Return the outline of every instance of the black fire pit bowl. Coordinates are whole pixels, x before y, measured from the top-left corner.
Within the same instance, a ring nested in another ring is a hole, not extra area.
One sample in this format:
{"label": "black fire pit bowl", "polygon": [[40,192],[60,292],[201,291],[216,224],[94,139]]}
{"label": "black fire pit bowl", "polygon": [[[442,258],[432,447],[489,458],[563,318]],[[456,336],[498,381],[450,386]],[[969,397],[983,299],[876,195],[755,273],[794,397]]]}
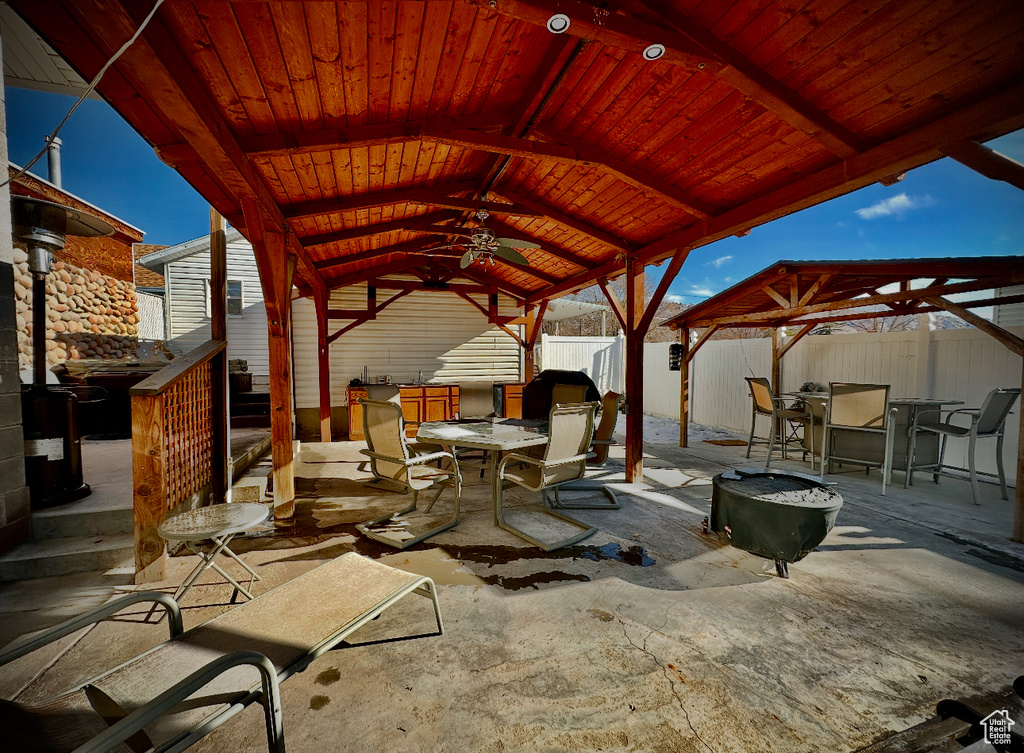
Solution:
{"label": "black fire pit bowl", "polygon": [[802,559],[819,545],[833,527],[843,500],[839,494],[814,476],[794,472],[758,469],[739,469],[714,476],[710,529],[727,538],[731,545],[761,557],[774,560],[779,576],[788,578],[788,564]]}

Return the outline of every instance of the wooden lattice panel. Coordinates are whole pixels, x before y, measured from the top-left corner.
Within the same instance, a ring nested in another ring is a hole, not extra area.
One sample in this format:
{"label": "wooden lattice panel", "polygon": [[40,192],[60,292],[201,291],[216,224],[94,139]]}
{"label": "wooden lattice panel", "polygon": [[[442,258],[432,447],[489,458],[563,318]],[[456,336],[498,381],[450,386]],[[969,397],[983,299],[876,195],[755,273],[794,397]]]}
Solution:
{"label": "wooden lattice panel", "polygon": [[213,433],[212,420],[211,363],[207,361],[196,368],[165,392],[163,420],[167,462],[165,477],[165,490],[168,509],[173,509],[202,488],[211,478],[211,457]]}

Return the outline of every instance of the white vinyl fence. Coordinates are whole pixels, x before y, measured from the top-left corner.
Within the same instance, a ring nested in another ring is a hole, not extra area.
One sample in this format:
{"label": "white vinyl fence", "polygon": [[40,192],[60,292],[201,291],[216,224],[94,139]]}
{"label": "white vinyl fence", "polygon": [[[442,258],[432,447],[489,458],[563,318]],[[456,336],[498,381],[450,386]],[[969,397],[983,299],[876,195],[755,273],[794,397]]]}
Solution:
{"label": "white vinyl fence", "polygon": [[625,390],[625,373],[624,368],[625,340],[624,336],[610,337],[553,336],[542,333],[540,347],[540,362],[542,370],[557,369],[585,372],[595,383],[602,394],[610,390],[622,394]]}
{"label": "white vinyl fence", "polygon": [[[979,407],[990,390],[999,387],[1020,387],[1023,362],[998,341],[974,328],[969,329],[837,335],[804,337],[782,360],[782,392],[795,391],[808,380],[825,387],[833,381],[891,384],[893,397],[921,396],[963,401],[965,407]],[[703,345],[691,363],[690,418],[694,423],[728,429],[745,436],[750,426],[751,407],[745,376],[770,376],[771,340],[765,338],[749,340],[712,340]],[[617,388],[609,384],[621,378],[616,361],[596,357],[612,338],[547,337],[543,367],[585,370],[602,390]],[[647,344],[644,349],[644,413],[677,420],[679,413],[679,372],[668,371],[668,343]],[[1004,452],[1005,471],[1011,480],[1015,475],[1021,405],[1018,401],[1007,424]],[[995,473],[995,440],[978,441],[978,470]],[[966,440],[949,440],[947,463],[966,467]],[[606,362],[615,373],[607,375],[600,370]],[[1009,327],[1015,334],[1024,334],[1024,327]]]}

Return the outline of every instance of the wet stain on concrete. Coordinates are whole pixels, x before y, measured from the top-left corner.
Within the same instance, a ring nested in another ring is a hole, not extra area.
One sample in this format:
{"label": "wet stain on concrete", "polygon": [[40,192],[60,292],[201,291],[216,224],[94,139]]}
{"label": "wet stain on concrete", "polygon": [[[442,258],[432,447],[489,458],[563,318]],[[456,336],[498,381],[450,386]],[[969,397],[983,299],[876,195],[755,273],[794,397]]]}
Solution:
{"label": "wet stain on concrete", "polygon": [[330,704],[330,698],[325,695],[316,695],[310,698],[309,708],[313,710],[319,710]]}
{"label": "wet stain on concrete", "polygon": [[330,668],[321,672],[316,676],[315,681],[317,684],[326,686],[338,682],[341,677],[340,671],[336,668]]}
{"label": "wet stain on concrete", "polygon": [[593,608],[586,611],[593,616],[601,621],[605,622],[609,622],[614,620],[614,616],[606,611],[599,609]]}
{"label": "wet stain on concrete", "polygon": [[590,582],[590,578],[586,575],[557,572],[542,572],[520,577],[509,577],[498,575],[487,576],[482,579],[487,585],[495,585],[505,589],[514,591],[529,588],[539,590],[540,585],[567,581],[584,582]]}
{"label": "wet stain on concrete", "polygon": [[618,543],[612,542],[598,547],[594,546],[583,547],[585,550],[579,556],[584,559],[598,561],[602,559],[613,560],[636,566],[647,567],[654,565],[656,561],[648,555],[642,547],[632,546],[624,551]]}
{"label": "wet stain on concrete", "polygon": [[991,564],[1024,573],[1024,564],[1020,560],[1000,551],[985,546],[979,543],[948,532],[941,532],[937,535],[958,544],[968,546],[966,553]]}

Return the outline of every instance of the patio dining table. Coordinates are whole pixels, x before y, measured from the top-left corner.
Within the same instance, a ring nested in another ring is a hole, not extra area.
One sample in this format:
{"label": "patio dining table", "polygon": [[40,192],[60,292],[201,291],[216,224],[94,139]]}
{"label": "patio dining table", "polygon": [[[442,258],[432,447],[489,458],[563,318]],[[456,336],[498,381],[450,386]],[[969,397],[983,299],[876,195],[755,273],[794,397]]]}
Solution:
{"label": "patio dining table", "polygon": [[[889,405],[897,409],[894,421],[894,432],[897,439],[893,447],[892,469],[906,470],[910,453],[911,433],[915,418],[920,412],[939,409],[943,406],[964,404],[960,400],[914,397],[890,398]],[[804,434],[804,448],[811,452],[813,457],[819,457],[821,452],[822,430],[829,397],[829,392],[793,392],[784,394],[789,397],[799,398],[805,402],[814,430]],[[839,453],[849,457],[861,457],[872,462],[880,462],[884,451],[884,439],[879,435],[868,435],[835,429]],[[920,463],[938,463],[939,444],[937,436],[919,432],[916,451]],[[813,444],[811,438],[813,432]]]}
{"label": "patio dining table", "polygon": [[417,441],[440,445],[445,448],[467,448],[487,450],[495,525],[499,522],[499,481],[496,469],[502,453],[548,443],[547,421],[539,420],[500,418],[466,419],[450,421],[426,422],[420,425],[417,435]]}

